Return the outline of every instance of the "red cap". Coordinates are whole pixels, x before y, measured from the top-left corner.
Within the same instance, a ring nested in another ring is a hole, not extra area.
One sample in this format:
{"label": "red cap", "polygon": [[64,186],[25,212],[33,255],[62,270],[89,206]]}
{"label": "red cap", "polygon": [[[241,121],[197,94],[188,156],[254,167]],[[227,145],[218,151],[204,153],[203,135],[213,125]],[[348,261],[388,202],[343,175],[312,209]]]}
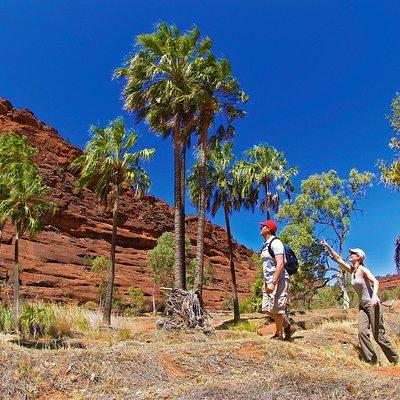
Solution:
{"label": "red cap", "polygon": [[259,223],[263,226],[264,226],[268,227],[271,232],[271,233],[275,234],[278,228],[278,227],[275,221],[273,220],[268,220],[264,222]]}

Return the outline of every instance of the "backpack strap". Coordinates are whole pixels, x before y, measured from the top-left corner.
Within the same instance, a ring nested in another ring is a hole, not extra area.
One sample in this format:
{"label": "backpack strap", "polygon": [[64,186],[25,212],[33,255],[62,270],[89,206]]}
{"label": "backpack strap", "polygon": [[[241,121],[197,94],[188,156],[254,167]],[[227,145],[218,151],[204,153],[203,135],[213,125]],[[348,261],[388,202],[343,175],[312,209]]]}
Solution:
{"label": "backpack strap", "polygon": [[275,255],[272,249],[272,242],[276,239],[278,238],[276,237],[275,237],[269,242],[268,247],[268,251],[271,257],[274,258],[275,258]]}

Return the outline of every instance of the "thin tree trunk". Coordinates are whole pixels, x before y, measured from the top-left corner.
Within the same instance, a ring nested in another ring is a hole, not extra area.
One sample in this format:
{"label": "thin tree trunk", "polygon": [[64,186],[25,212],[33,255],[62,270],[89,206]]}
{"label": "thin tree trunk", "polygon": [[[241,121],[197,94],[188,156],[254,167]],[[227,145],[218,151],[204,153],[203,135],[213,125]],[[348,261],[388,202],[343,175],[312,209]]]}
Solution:
{"label": "thin tree trunk", "polygon": [[184,259],[182,259],[182,254],[184,254],[184,240],[182,243],[182,236],[184,239],[185,229],[182,211],[182,180],[182,168],[181,157],[180,136],[179,119],[177,115],[175,123],[173,140],[174,142],[174,247],[175,269],[174,284],[175,288],[184,289],[185,287],[185,268]]}
{"label": "thin tree trunk", "polygon": [[155,295],[155,285],[153,285],[152,298],[153,310],[153,314],[156,314],[156,310]]}
{"label": "thin tree trunk", "polygon": [[225,218],[227,233],[227,237],[229,253],[229,259],[231,278],[232,293],[233,299],[234,322],[236,323],[240,321],[239,301],[238,298],[236,278],[234,260],[232,240],[230,224],[229,215],[227,204],[224,204],[224,210]]}
{"label": "thin tree trunk", "polygon": [[14,322],[14,328],[17,333],[19,332],[19,319],[20,315],[19,294],[19,235],[18,230],[15,237],[14,259],[13,276],[14,283],[13,294],[13,300]]}
{"label": "thin tree trunk", "polygon": [[[344,271],[340,271],[339,276],[339,285],[341,289],[343,298],[343,302],[342,307],[344,309],[348,309],[350,306],[350,300],[347,287],[346,280],[346,276]],[[339,237],[339,254],[343,259],[343,242],[344,242],[343,238]]]}
{"label": "thin tree trunk", "polygon": [[203,277],[204,273],[204,241],[205,219],[205,210],[206,204],[205,191],[206,177],[205,175],[207,151],[207,137],[209,125],[209,120],[203,121],[200,133],[200,156],[199,181],[200,191],[199,195],[198,224],[197,241],[195,274],[194,287],[197,291],[201,304],[202,304]]}
{"label": "thin tree trunk", "polygon": [[342,308],[344,309],[348,309],[350,306],[350,300],[346,283],[346,279],[345,274],[342,270],[340,273],[339,279],[339,283],[342,293],[343,297],[343,301]]}
{"label": "thin tree trunk", "polygon": [[116,190],[113,208],[113,221],[112,234],[110,256],[110,264],[108,274],[108,279],[105,299],[105,303],[103,311],[103,319],[102,323],[106,326],[111,326],[111,321],[112,301],[114,284],[115,270],[115,257],[116,247],[117,233],[118,225],[117,227],[118,205],[119,189],[117,186]]}
{"label": "thin tree trunk", "polygon": [[181,224],[182,228],[180,231],[180,244],[181,242],[180,251],[180,258],[182,263],[184,267],[183,267],[181,272],[183,287],[186,291],[186,259],[185,236],[185,232],[186,228],[185,219],[185,199],[186,177],[186,144],[182,142],[181,147],[181,181]]}

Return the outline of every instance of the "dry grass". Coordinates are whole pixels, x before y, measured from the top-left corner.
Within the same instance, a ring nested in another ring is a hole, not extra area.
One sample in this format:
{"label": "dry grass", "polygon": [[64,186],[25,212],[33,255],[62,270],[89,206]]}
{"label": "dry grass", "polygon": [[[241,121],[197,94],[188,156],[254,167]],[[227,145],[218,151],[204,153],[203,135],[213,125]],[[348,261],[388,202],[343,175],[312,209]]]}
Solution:
{"label": "dry grass", "polygon": [[[248,331],[220,330],[209,336],[199,333],[167,333],[133,328],[134,321],[128,320],[126,324],[119,324],[120,328],[112,332],[97,330],[87,331],[82,340],[88,345],[86,349],[30,350],[8,343],[6,335],[0,338],[0,399],[191,399],[318,399],[352,400],[371,399],[400,399],[400,367],[380,368],[369,366],[360,360],[356,346],[356,329],[355,321],[328,322],[314,329],[296,333],[294,342],[290,343],[272,341]],[[396,326],[400,321],[399,314],[391,314],[388,329],[391,337],[396,338]],[[77,310],[74,320],[79,321]]]}

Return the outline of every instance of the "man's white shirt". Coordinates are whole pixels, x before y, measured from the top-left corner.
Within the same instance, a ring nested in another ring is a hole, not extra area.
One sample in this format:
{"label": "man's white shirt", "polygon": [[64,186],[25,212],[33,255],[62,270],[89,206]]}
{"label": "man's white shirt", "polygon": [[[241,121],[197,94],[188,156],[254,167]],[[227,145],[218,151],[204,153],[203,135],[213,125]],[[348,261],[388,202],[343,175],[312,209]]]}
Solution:
{"label": "man's white shirt", "polygon": [[[266,283],[270,283],[273,279],[276,268],[276,262],[275,258],[270,255],[268,248],[271,241],[273,240],[271,247],[272,252],[275,256],[278,255],[284,255],[284,262],[286,262],[284,247],[283,243],[277,238],[275,236],[271,236],[268,240],[264,242],[263,247],[261,254],[261,258],[263,263],[263,271],[264,279]],[[285,268],[283,272],[278,280],[284,280],[290,278]]]}

